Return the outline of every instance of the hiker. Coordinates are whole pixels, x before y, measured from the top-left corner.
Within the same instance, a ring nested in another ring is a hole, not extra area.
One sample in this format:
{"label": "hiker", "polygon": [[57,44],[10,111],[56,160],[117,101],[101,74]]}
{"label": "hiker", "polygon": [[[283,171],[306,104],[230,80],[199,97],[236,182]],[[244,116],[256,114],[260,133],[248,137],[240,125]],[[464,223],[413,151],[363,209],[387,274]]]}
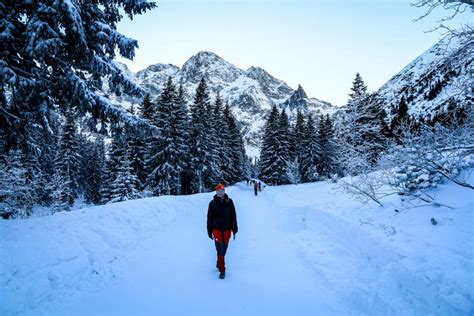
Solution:
{"label": "hiker", "polygon": [[260,193],[262,190],[262,185],[261,181],[258,181],[258,189]]}
{"label": "hiker", "polygon": [[258,184],[257,180],[254,180],[253,184],[254,186],[254,193],[256,197],[258,193]]}
{"label": "hiker", "polygon": [[225,192],[225,188],[223,184],[219,184],[215,187],[216,193],[209,204],[207,218],[207,229],[209,238],[214,240],[217,253],[217,263],[216,265],[220,273],[219,278],[224,279],[225,277],[225,261],[224,259],[232,231],[234,240],[235,240],[235,236],[238,230],[236,214],[235,208],[233,202]]}

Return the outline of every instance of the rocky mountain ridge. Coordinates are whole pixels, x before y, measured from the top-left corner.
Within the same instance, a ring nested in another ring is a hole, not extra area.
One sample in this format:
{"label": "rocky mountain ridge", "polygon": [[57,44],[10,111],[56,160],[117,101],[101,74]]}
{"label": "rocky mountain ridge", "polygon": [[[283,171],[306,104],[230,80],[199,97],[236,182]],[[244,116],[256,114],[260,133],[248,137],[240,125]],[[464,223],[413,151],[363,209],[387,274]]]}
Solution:
{"label": "rocky mountain ridge", "polygon": [[399,105],[401,98],[406,101],[409,114],[415,116],[429,117],[437,111],[444,111],[450,101],[456,102],[457,106],[466,108],[471,107],[474,100],[473,90],[474,86],[474,41],[460,41],[455,38],[446,37],[434,45],[406,66],[375,92],[384,102],[387,112],[390,117],[390,109]]}
{"label": "rocky mountain ridge", "polygon": [[[247,154],[253,157],[258,156],[262,130],[266,116],[273,105],[286,110],[290,118],[294,118],[299,108],[303,113],[322,114],[342,113],[345,107],[334,107],[328,102],[309,97],[300,85],[295,91],[283,81],[274,77],[262,68],[253,66],[244,71],[211,52],[199,52],[184,63],[182,67],[170,64],[154,64],[136,73],[130,72],[125,65],[121,65],[124,71],[154,98],[158,96],[167,78],[171,77],[176,84],[182,84],[187,95],[188,102],[191,103],[198,83],[202,78],[206,80],[213,100],[218,92],[226,103],[228,102],[239,123],[246,144]],[[474,46],[473,42],[461,42],[454,39],[443,39],[411,62],[374,93],[381,102],[389,116],[392,109],[398,105],[403,97],[408,105],[409,113],[416,116],[430,116],[440,109],[444,109],[452,99],[457,105],[467,108],[471,106],[474,100],[473,88],[474,84]],[[142,101],[123,95],[111,100],[126,107],[131,104],[138,104]]]}
{"label": "rocky mountain ridge", "polygon": [[[241,69],[226,61],[212,52],[199,52],[186,61],[181,68],[170,64],[154,64],[136,73],[131,72],[122,64],[122,69],[140,86],[150,93],[153,100],[158,96],[168,77],[172,78],[175,83],[183,85],[189,103],[191,103],[197,86],[200,80],[204,78],[208,85],[213,100],[219,92],[224,102],[228,102],[239,123],[245,141],[248,154],[252,156],[257,156],[261,139],[261,133],[267,114],[273,105],[286,110],[290,118],[295,117],[298,108],[305,113],[310,112],[314,114],[331,113],[337,109],[329,103],[315,98],[309,98],[300,85],[296,91],[283,81],[276,78],[260,67],[251,67],[246,70]],[[142,101],[125,96],[113,99],[114,102],[123,104],[130,103],[138,104]]]}

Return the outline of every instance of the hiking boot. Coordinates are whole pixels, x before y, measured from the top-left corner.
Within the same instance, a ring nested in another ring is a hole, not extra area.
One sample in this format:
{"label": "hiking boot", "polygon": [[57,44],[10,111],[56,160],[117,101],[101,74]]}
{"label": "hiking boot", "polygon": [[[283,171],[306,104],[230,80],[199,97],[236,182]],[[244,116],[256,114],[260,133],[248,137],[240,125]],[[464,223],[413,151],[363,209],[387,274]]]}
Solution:
{"label": "hiking boot", "polygon": [[221,271],[223,272],[220,272],[219,277],[220,279],[224,279],[225,277],[225,271]]}

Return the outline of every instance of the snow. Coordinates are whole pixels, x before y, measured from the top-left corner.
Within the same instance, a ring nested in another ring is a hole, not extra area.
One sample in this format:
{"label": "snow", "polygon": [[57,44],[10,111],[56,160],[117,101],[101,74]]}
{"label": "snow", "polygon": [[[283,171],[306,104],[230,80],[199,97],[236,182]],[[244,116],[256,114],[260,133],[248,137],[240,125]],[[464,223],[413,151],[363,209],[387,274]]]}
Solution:
{"label": "snow", "polygon": [[[441,40],[411,62],[382,86],[377,92],[393,105],[398,105],[401,96],[414,96],[414,98],[409,104],[409,113],[413,115],[421,115],[435,112],[438,107],[445,104],[451,98],[457,99],[460,105],[464,103],[469,93],[468,87],[472,85],[472,74],[469,70],[472,63],[474,46],[473,44],[450,36],[446,36]],[[443,80],[447,80],[441,91],[430,101],[428,96],[435,83]],[[445,78],[450,70],[458,73],[452,74],[449,80]],[[386,114],[390,115],[389,109]]]}
{"label": "snow", "polygon": [[[181,197],[165,196],[129,201],[23,220],[0,220],[0,315],[84,314],[156,314],[160,315],[179,314],[236,315],[291,314],[331,315],[336,314],[429,314],[444,315],[473,313],[474,276],[473,248],[474,198],[471,190],[452,184],[439,186],[431,192],[441,203],[450,205],[453,209],[415,205],[395,195],[385,202],[384,207],[355,202],[335,189],[335,183],[321,183],[267,187],[255,197],[251,186],[242,183],[226,189],[236,206],[239,230],[235,240],[231,240],[226,258],[227,267],[226,280],[219,280],[215,264],[215,248],[206,231],[207,206],[213,194],[209,193]],[[432,226],[432,217],[439,223]]]}

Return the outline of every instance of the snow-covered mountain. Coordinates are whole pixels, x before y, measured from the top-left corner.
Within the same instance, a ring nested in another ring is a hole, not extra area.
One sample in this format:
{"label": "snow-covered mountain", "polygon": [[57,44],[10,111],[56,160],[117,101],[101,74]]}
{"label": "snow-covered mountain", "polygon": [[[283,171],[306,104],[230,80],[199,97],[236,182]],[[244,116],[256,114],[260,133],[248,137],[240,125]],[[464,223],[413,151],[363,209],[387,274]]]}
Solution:
{"label": "snow-covered mountain", "polygon": [[420,55],[382,86],[376,93],[385,100],[385,104],[389,106],[397,106],[403,96],[406,100],[410,114],[426,116],[446,107],[450,99],[455,100],[458,106],[466,106],[473,101],[474,73],[473,67],[474,41],[462,42],[453,38],[445,38]]}
{"label": "snow-covered mountain", "polygon": [[[332,106],[329,102],[309,97],[300,85],[295,91],[283,81],[274,77],[262,68],[253,66],[246,70],[237,67],[211,52],[199,52],[184,63],[182,67],[170,64],[154,64],[134,74],[123,64],[122,69],[154,98],[158,96],[167,78],[171,76],[174,82],[184,86],[190,104],[191,103],[198,83],[204,77],[207,82],[213,99],[218,92],[230,106],[239,123],[246,145],[247,153],[251,156],[258,156],[262,130],[266,115],[273,105],[286,110],[291,120],[295,116],[297,109],[315,114],[324,113],[332,114],[344,109]],[[392,108],[398,105],[403,96],[406,101],[411,115],[429,116],[438,110],[446,107],[450,99],[454,99],[459,106],[466,106],[474,100],[472,91],[474,74],[473,69],[474,43],[470,42],[461,42],[454,39],[444,39],[439,42],[415,59],[375,92],[377,100],[382,100],[388,114]],[[123,95],[119,97],[112,97],[112,101],[127,107],[134,103],[138,105],[142,101]]]}
{"label": "snow-covered mountain", "polygon": [[[247,153],[251,156],[257,156],[261,137],[261,132],[265,121],[265,117],[273,105],[286,109],[290,119],[295,116],[297,109],[315,114],[322,113],[332,113],[337,109],[329,103],[315,98],[309,98],[300,85],[295,91],[283,81],[274,77],[262,68],[252,66],[248,70],[243,70],[226,61],[212,52],[199,52],[184,63],[182,67],[169,64],[158,64],[152,65],[136,73],[131,72],[123,65],[125,72],[142,87],[151,94],[152,98],[156,98],[160,92],[167,79],[170,75],[175,83],[183,84],[189,101],[191,103],[200,79],[205,78],[210,90],[212,99],[219,92],[224,101],[228,102],[239,123],[247,148]],[[135,100],[125,95],[112,100],[117,103],[141,103],[141,100]]]}

